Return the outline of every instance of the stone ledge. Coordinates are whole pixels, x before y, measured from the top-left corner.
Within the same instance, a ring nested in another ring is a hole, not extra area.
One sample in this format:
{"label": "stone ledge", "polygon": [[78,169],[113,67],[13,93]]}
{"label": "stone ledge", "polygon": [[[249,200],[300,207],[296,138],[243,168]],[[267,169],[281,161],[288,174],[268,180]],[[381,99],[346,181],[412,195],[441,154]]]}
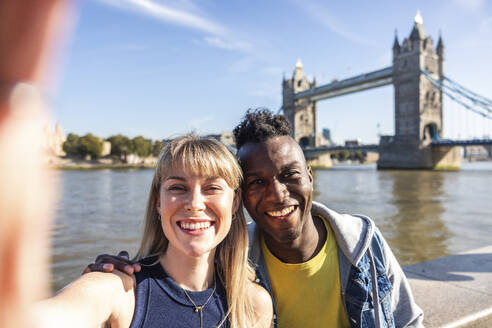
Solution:
{"label": "stone ledge", "polygon": [[410,282],[417,304],[423,308],[425,315],[424,323],[426,327],[492,327],[492,246],[485,247],[405,267],[404,270]]}

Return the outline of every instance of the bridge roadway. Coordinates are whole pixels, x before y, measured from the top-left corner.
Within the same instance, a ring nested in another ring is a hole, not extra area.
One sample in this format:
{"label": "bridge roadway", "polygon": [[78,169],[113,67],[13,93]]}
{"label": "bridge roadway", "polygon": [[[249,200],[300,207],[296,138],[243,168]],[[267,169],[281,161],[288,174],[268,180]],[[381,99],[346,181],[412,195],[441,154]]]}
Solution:
{"label": "bridge roadway", "polygon": [[345,150],[352,151],[359,151],[378,152],[379,148],[379,144],[370,144],[366,145],[362,145],[340,146],[331,146],[309,147],[303,148],[304,156],[305,154],[306,159],[311,159],[328,152],[333,152]]}
{"label": "bridge roadway", "polygon": [[388,85],[393,83],[393,67],[391,66],[379,70],[338,81],[336,80],[330,83],[303,91],[295,94],[294,99],[302,99],[307,98],[312,101],[321,100],[370,89],[383,86]]}
{"label": "bridge roadway", "polygon": [[[344,150],[353,151],[379,152],[379,144],[368,144],[366,145],[357,145],[331,146],[309,147],[303,148],[304,156],[305,154],[306,159],[312,159],[318,156],[328,152],[335,152]],[[480,139],[462,140],[442,139],[432,141],[431,145],[434,147],[445,146],[492,146],[492,139]]]}
{"label": "bridge roadway", "polygon": [[432,146],[492,146],[492,139],[480,139],[462,140],[440,139],[432,141]]}

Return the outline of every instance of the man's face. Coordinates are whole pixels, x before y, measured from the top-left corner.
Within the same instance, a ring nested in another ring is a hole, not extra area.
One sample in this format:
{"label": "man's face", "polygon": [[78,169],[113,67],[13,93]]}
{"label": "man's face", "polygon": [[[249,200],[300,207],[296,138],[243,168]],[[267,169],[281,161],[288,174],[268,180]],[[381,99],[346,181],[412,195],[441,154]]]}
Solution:
{"label": "man's face", "polygon": [[251,216],[266,235],[265,238],[270,238],[280,243],[288,243],[294,241],[301,235],[305,222],[309,219],[311,207],[313,186],[312,171],[307,168],[304,156],[298,144],[289,136],[272,137],[263,143],[246,143],[240,148],[238,155],[244,175],[243,190],[244,204]]}

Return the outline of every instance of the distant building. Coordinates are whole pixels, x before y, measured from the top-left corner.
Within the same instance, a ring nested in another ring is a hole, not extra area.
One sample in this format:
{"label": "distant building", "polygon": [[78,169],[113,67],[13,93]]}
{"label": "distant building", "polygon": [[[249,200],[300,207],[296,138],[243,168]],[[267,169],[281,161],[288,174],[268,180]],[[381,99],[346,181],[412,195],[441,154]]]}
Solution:
{"label": "distant building", "polygon": [[101,156],[105,156],[110,155],[111,151],[111,143],[109,141],[105,141],[102,139],[101,138],[102,146],[102,151]]}
{"label": "distant building", "polygon": [[352,140],[346,140],[345,142],[345,146],[357,146],[362,144],[361,139],[354,139]]}
{"label": "distant building", "polygon": [[326,128],[323,128],[322,130],[322,134],[325,139],[331,142],[331,133],[330,129]]}
{"label": "distant building", "polygon": [[48,155],[55,156],[65,156],[65,152],[63,150],[63,144],[66,140],[66,137],[64,133],[60,124],[56,124],[54,131],[53,131],[48,124],[46,124],[43,130],[42,145]]}
{"label": "distant building", "polygon": [[322,133],[316,133],[316,145],[321,146],[334,146],[335,144],[331,139],[331,133],[330,129],[324,128],[322,129]]}
{"label": "distant building", "polygon": [[208,137],[215,138],[224,144],[230,147],[235,147],[235,142],[234,137],[232,132],[223,132],[220,134],[211,134],[206,136]]}

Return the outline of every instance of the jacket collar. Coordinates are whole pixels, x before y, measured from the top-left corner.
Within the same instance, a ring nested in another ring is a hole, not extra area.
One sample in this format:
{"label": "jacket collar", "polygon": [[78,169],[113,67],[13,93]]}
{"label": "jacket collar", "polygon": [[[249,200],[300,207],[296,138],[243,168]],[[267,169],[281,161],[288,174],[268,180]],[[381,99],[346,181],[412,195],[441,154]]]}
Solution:
{"label": "jacket collar", "polygon": [[368,248],[373,236],[375,228],[374,222],[368,217],[361,215],[340,214],[332,210],[320,203],[313,201],[312,205],[311,214],[314,216],[321,216],[327,220],[334,233],[337,242],[337,246],[351,263],[352,265],[356,266]]}

